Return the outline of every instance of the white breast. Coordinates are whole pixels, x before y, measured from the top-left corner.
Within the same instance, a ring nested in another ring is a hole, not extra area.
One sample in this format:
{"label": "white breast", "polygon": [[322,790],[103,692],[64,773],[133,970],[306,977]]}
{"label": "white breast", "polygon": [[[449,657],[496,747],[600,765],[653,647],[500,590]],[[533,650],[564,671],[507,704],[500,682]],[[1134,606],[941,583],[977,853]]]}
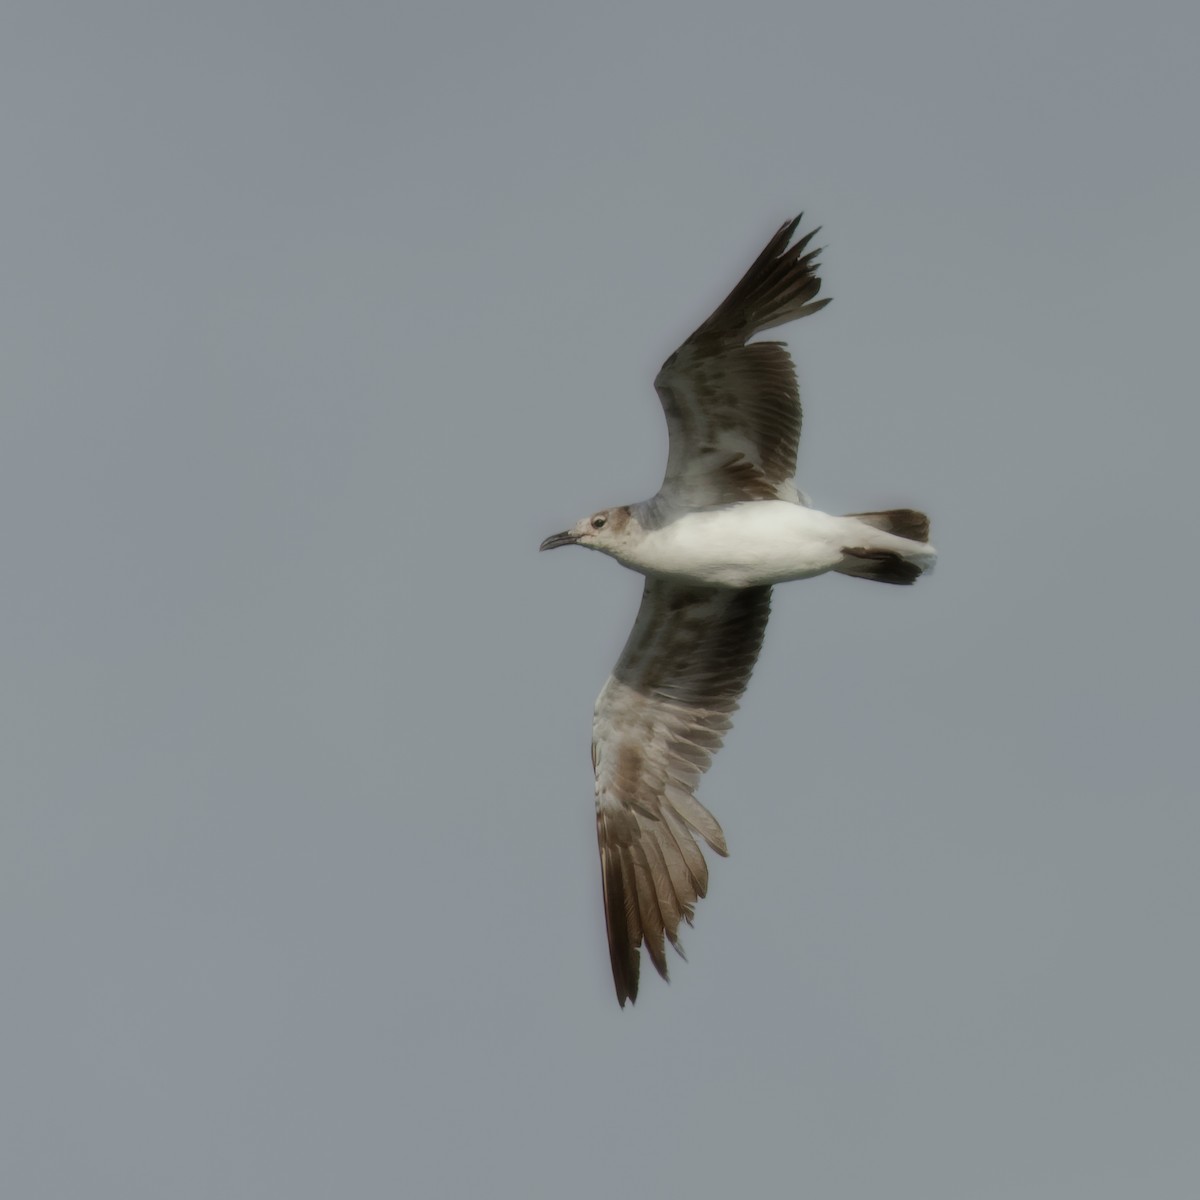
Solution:
{"label": "white breast", "polygon": [[781,501],[754,501],[689,513],[659,529],[647,531],[637,544],[621,555],[621,561],[636,570],[683,579],[695,583],[733,587],[746,587],[808,577],[826,572],[841,560],[849,531],[847,518],[831,516],[819,511]]}

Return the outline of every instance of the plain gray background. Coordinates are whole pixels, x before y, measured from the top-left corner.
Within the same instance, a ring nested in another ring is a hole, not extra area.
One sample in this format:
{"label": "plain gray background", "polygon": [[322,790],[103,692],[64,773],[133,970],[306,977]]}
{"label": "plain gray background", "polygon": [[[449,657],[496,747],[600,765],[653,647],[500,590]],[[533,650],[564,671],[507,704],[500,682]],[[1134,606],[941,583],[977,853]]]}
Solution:
{"label": "plain gray background", "polygon": [[[1200,1177],[1195,475],[1200,17],[1193,3],[538,4],[63,4],[9,3],[0,35],[4,226],[0,462],[3,748],[0,848],[0,1168],[5,1196],[156,1198],[747,1196],[1012,1200],[1193,1196]],[[908,591],[834,577],[779,588],[766,649],[728,745],[700,791],[730,838],[668,988],[647,972],[636,1009],[617,1009],[604,945],[588,754],[591,705],[631,625],[641,582],[597,555],[535,553],[540,539],[597,507],[648,497],[661,479],[666,435],[650,383],[659,363],[717,302],[780,222],[801,208],[821,226],[828,310],[788,330],[807,401],[800,483],[833,512],[913,503],[932,513],[939,573]]]}

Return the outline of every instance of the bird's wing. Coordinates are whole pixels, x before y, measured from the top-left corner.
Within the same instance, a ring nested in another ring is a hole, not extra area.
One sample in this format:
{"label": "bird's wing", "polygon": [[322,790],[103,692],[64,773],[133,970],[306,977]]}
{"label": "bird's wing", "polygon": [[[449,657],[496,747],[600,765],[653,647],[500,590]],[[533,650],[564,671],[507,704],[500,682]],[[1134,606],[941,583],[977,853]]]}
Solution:
{"label": "bird's wing", "polygon": [[805,251],[816,229],[789,247],[801,216],[783,225],[717,310],[666,360],[655,381],[669,430],[668,466],[659,495],[670,505],[688,508],[758,499],[798,500],[793,482],[802,416],[796,373],[787,349],[779,342],[746,343],[755,334],[816,312],[830,301],[815,299],[822,283],[816,272],[818,250]]}
{"label": "bird's wing", "polygon": [[597,827],[610,955],[617,995],[622,1006],[637,995],[641,944],[643,940],[658,972],[667,979],[665,939],[682,954],[678,933],[681,921],[691,922],[696,900],[705,895],[708,875],[697,835],[721,856],[728,852],[718,821],[693,797],[696,786],[722,742],[759,653],[770,609],[770,587],[727,589],[688,586],[649,577],[631,636],[595,705],[592,758],[596,776]]}

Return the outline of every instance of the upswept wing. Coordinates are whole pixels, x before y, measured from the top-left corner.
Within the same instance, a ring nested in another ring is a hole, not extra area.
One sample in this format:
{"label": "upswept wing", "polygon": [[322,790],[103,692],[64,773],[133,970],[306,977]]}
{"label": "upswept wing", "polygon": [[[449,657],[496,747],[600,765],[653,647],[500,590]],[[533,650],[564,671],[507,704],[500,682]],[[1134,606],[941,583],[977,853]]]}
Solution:
{"label": "upswept wing", "polygon": [[693,796],[728,728],[758,657],[769,613],[770,587],[735,590],[688,586],[648,577],[636,622],[624,649],[595,706],[592,755],[596,778],[597,831],[602,869],[606,921],[614,981],[620,1004],[636,999],[642,942],[660,975],[667,979],[666,940],[683,956],[678,934],[681,921],[692,922],[695,902],[706,894],[708,873],[697,836],[722,856],[728,852],[718,821]]}
{"label": "upswept wing", "polygon": [[793,483],[802,417],[796,373],[787,349],[779,342],[746,343],[755,334],[816,312],[830,301],[815,299],[822,283],[816,272],[818,250],[806,250],[817,229],[789,245],[803,215],[783,225],[718,309],[666,360],[655,381],[669,430],[668,464],[659,496],[670,505],[688,508],[758,499],[799,500]]}

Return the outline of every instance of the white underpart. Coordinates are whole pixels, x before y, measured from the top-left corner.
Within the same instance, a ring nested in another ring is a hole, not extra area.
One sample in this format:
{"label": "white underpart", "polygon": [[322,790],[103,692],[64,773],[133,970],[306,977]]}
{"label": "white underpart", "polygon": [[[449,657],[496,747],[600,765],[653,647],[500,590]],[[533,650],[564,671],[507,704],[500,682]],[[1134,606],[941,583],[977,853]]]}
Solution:
{"label": "white underpart", "polygon": [[850,516],[837,516],[783,501],[751,501],[688,513],[660,528],[640,532],[613,555],[626,566],[645,574],[666,576],[684,582],[725,587],[743,588],[811,577],[833,570],[843,561],[845,547],[891,551],[929,572],[937,556],[933,547],[889,534]]}

